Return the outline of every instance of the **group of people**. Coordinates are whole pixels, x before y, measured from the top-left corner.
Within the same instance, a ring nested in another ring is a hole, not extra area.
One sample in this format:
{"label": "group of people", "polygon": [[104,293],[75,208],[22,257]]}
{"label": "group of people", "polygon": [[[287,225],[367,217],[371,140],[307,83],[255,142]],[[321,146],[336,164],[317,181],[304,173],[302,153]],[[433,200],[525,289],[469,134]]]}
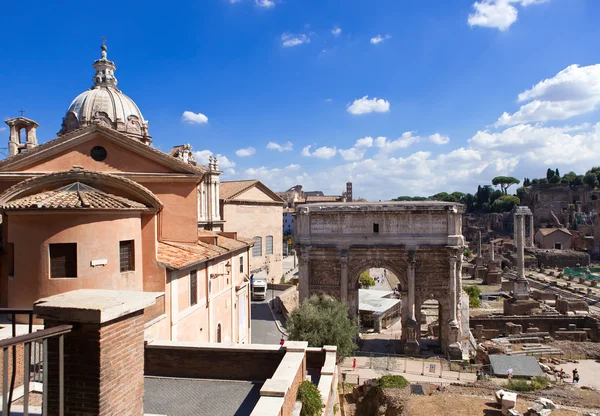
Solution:
{"label": "group of people", "polygon": [[[555,370],[554,374],[556,382],[557,381],[559,380],[562,381],[568,377],[562,368],[559,370]],[[575,370],[572,370],[572,380],[573,384],[578,384],[580,379],[580,376],[577,369],[573,369]]]}

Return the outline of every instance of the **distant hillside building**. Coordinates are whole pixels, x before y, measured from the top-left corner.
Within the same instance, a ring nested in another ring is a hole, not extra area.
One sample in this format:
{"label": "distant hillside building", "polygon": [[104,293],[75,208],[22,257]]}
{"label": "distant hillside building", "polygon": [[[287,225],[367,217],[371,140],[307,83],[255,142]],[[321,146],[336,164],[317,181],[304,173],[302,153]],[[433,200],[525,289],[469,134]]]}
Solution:
{"label": "distant hillside building", "polygon": [[572,234],[567,228],[539,228],[535,235],[535,241],[541,249],[552,249],[567,250],[572,248]]}

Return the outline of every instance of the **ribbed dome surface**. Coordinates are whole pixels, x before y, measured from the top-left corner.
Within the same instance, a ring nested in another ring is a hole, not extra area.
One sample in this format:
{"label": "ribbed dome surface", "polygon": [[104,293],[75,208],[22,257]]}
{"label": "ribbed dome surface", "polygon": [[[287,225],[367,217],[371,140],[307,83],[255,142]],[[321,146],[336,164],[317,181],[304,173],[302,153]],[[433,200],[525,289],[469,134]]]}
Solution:
{"label": "ribbed dome surface", "polygon": [[74,113],[79,121],[92,120],[95,112],[105,112],[113,124],[119,120],[124,123],[132,115],[137,117],[142,125],[145,122],[139,109],[133,100],[116,88],[108,86],[96,86],[82,93],[73,100],[67,112],[68,113]]}
{"label": "ribbed dome surface", "polygon": [[128,135],[147,144],[151,144],[151,138],[148,132],[148,122],[144,120],[142,115],[136,103],[117,88],[117,80],[114,73],[116,69],[115,63],[107,59],[106,46],[102,45],[102,52],[101,59],[96,60],[93,65],[96,72],[93,78],[94,86],[90,89],[82,93],[73,100],[63,120],[62,128],[59,134],[65,134],[84,126],[92,124],[96,124],[111,128]]}

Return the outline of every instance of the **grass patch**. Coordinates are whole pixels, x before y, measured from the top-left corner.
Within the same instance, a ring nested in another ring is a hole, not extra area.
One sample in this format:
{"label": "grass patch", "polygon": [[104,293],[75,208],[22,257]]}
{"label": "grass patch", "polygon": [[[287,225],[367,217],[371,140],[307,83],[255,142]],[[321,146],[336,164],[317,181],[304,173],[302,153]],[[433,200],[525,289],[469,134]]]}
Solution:
{"label": "grass patch", "polygon": [[512,379],[507,382],[504,387],[509,390],[520,392],[529,392],[538,390],[546,388],[552,384],[548,378],[539,376],[538,377],[534,377],[530,383],[525,380],[519,379],[518,380]]}
{"label": "grass patch", "polygon": [[384,375],[377,380],[377,386],[381,388],[403,388],[408,387],[409,383],[403,376],[395,375]]}

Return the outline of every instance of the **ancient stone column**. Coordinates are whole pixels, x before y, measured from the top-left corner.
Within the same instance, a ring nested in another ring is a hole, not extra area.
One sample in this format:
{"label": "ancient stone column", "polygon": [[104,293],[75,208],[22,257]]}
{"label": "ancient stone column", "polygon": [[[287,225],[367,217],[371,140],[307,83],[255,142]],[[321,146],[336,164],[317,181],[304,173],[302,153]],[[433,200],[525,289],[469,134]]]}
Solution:
{"label": "ancient stone column", "polygon": [[348,298],[348,259],[347,252],[343,251],[340,254],[341,272],[340,300],[343,302],[347,302]]}
{"label": "ancient stone column", "polygon": [[408,306],[409,320],[416,321],[415,312],[415,273],[416,257],[414,252],[409,253],[408,262],[407,274],[408,278]]}
{"label": "ancient stone column", "polygon": [[456,280],[457,276],[456,270],[457,256],[453,255],[450,255],[449,260],[450,268],[449,266],[450,288],[450,325],[453,326],[453,325],[458,326],[457,317],[457,293],[456,291],[457,287]]}
{"label": "ancient stone column", "polygon": [[309,289],[310,267],[310,254],[309,252],[310,248],[304,246],[299,248],[300,254],[298,258],[299,280],[299,301],[302,302],[309,297]]}
{"label": "ancient stone column", "polygon": [[529,216],[530,228],[530,247],[535,247],[534,237],[535,233],[534,228],[534,219],[533,215],[531,215]]}
{"label": "ancient stone column", "polygon": [[480,258],[482,255],[482,242],[481,231],[478,231],[478,251],[477,253]]}
{"label": "ancient stone column", "polygon": [[491,259],[490,257],[491,262],[494,262],[495,260],[494,244],[493,240],[490,239],[490,243]]}
{"label": "ancient stone column", "polygon": [[525,237],[524,230],[524,215],[515,214],[514,220],[515,232],[515,241],[517,248],[517,271],[519,279],[525,279],[524,260],[524,241]]}

